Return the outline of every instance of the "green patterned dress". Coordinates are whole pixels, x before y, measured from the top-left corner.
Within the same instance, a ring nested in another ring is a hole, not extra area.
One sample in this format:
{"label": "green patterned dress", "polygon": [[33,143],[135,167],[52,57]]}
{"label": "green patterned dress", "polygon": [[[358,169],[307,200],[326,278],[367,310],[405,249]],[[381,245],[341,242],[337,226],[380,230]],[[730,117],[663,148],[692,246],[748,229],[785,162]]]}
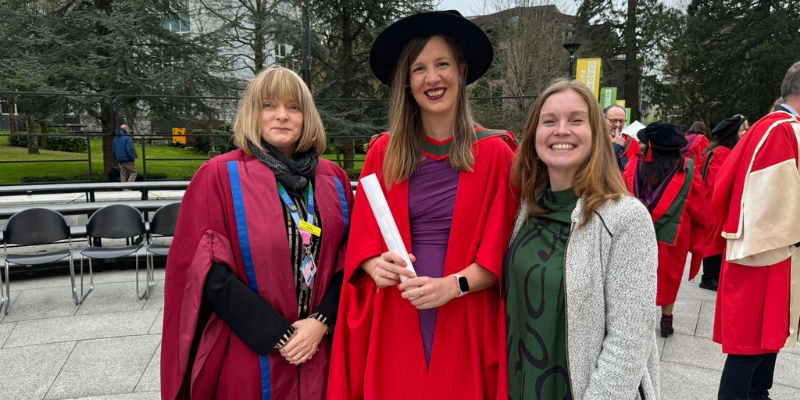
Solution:
{"label": "green patterned dress", "polygon": [[529,217],[509,247],[504,264],[508,357],[509,399],[542,400],[572,399],[567,361],[566,321],[563,274],[565,251],[571,227],[570,218],[578,199],[572,188],[553,192],[548,188],[541,198],[539,203],[548,213]]}

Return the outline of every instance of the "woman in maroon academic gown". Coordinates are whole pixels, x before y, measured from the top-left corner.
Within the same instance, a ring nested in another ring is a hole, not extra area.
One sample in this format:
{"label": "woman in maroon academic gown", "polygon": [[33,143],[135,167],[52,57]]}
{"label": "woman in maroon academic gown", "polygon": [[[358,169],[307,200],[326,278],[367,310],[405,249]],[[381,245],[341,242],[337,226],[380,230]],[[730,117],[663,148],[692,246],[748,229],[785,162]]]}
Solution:
{"label": "woman in maroon academic gown", "polygon": [[[688,142],[677,126],[663,122],[656,122],[639,131],[639,141],[647,146],[645,157],[637,159],[634,163],[629,163],[624,173],[624,179],[629,191],[644,202],[650,213],[655,226],[658,245],[658,282],[656,304],[662,307],[661,336],[666,337],[674,333],[672,312],[691,245],[692,225],[707,227],[710,222],[705,192],[699,175],[694,172],[695,168],[693,160],[681,157],[681,150]],[[690,280],[699,271],[699,263],[690,270]]]}
{"label": "woman in maroon academic gown", "polygon": [[685,147],[681,150],[683,157],[692,159],[695,165],[699,167],[700,163],[700,159],[702,155],[709,143],[709,142],[706,136],[706,125],[701,121],[695,121],[692,125],[686,135],[687,143]]}
{"label": "woman in maroon academic gown", "polygon": [[[717,176],[720,169],[730,153],[739,140],[744,131],[746,120],[745,116],[737,115],[721,122],[712,130],[713,139],[702,155],[698,166],[706,191],[707,205],[711,206],[711,199],[714,189]],[[711,213],[714,220],[713,224],[704,230],[698,231],[697,235],[702,239],[699,249],[704,255],[700,288],[717,291],[720,270],[725,243],[725,239],[721,236],[723,216],[716,217]]]}
{"label": "woman in maroon academic gown", "polygon": [[234,128],[234,141],[239,149],[211,160],[199,169],[184,195],[181,212],[167,264],[161,373],[163,399],[251,399],[310,400],[325,399],[331,342],[330,333],[337,316],[351,196],[348,177],[343,170],[318,156],[326,146],[323,126],[308,89],[296,73],[284,68],[270,68],[258,74],[243,92]]}

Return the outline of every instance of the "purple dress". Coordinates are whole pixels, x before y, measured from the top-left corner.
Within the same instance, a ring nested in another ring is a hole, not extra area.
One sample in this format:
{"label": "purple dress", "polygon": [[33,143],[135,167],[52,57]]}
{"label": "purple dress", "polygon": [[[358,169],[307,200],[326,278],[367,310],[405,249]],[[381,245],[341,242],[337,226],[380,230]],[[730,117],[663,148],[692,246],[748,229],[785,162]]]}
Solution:
{"label": "purple dress", "polygon": [[[437,161],[426,157],[421,163],[419,171],[409,178],[409,214],[412,252],[416,258],[414,265],[417,275],[441,279],[443,275],[451,224],[454,210],[459,174],[450,164],[448,159]],[[429,366],[438,309],[418,310],[426,362]]]}

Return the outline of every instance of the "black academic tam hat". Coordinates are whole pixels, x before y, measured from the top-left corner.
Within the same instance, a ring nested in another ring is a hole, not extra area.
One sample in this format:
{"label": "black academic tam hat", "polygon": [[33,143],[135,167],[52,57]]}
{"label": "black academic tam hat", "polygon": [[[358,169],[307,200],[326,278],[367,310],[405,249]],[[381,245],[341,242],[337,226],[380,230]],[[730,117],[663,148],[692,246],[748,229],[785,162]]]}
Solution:
{"label": "black academic tam hat", "polygon": [[739,128],[746,120],[745,116],[738,115],[733,117],[726,119],[719,123],[712,131],[712,135],[716,140],[720,140],[725,138],[733,134],[738,134]]}
{"label": "black academic tam hat", "polygon": [[445,36],[460,48],[467,63],[467,72],[466,81],[467,85],[480,78],[489,68],[493,60],[494,53],[490,40],[480,27],[463,17],[457,10],[426,12],[406,17],[394,23],[385,29],[376,39],[372,46],[370,53],[370,66],[373,73],[382,83],[390,86],[401,53],[405,46],[414,38],[439,34]]}
{"label": "black academic tam hat", "polygon": [[686,138],[682,133],[679,127],[673,124],[665,122],[655,122],[648,125],[637,133],[638,140],[650,146],[648,147],[654,150],[671,151],[678,151],[685,147],[688,143]]}

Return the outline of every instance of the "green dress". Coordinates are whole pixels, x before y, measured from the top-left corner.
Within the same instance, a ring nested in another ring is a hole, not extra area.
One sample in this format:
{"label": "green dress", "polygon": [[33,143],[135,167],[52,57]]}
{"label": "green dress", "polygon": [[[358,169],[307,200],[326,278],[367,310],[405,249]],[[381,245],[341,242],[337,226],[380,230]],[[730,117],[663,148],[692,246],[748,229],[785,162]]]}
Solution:
{"label": "green dress", "polygon": [[565,251],[571,227],[570,218],[578,199],[572,188],[553,192],[548,188],[538,202],[548,213],[529,217],[508,249],[504,265],[508,354],[509,399],[553,400],[572,399],[567,361],[566,321],[563,274]]}

